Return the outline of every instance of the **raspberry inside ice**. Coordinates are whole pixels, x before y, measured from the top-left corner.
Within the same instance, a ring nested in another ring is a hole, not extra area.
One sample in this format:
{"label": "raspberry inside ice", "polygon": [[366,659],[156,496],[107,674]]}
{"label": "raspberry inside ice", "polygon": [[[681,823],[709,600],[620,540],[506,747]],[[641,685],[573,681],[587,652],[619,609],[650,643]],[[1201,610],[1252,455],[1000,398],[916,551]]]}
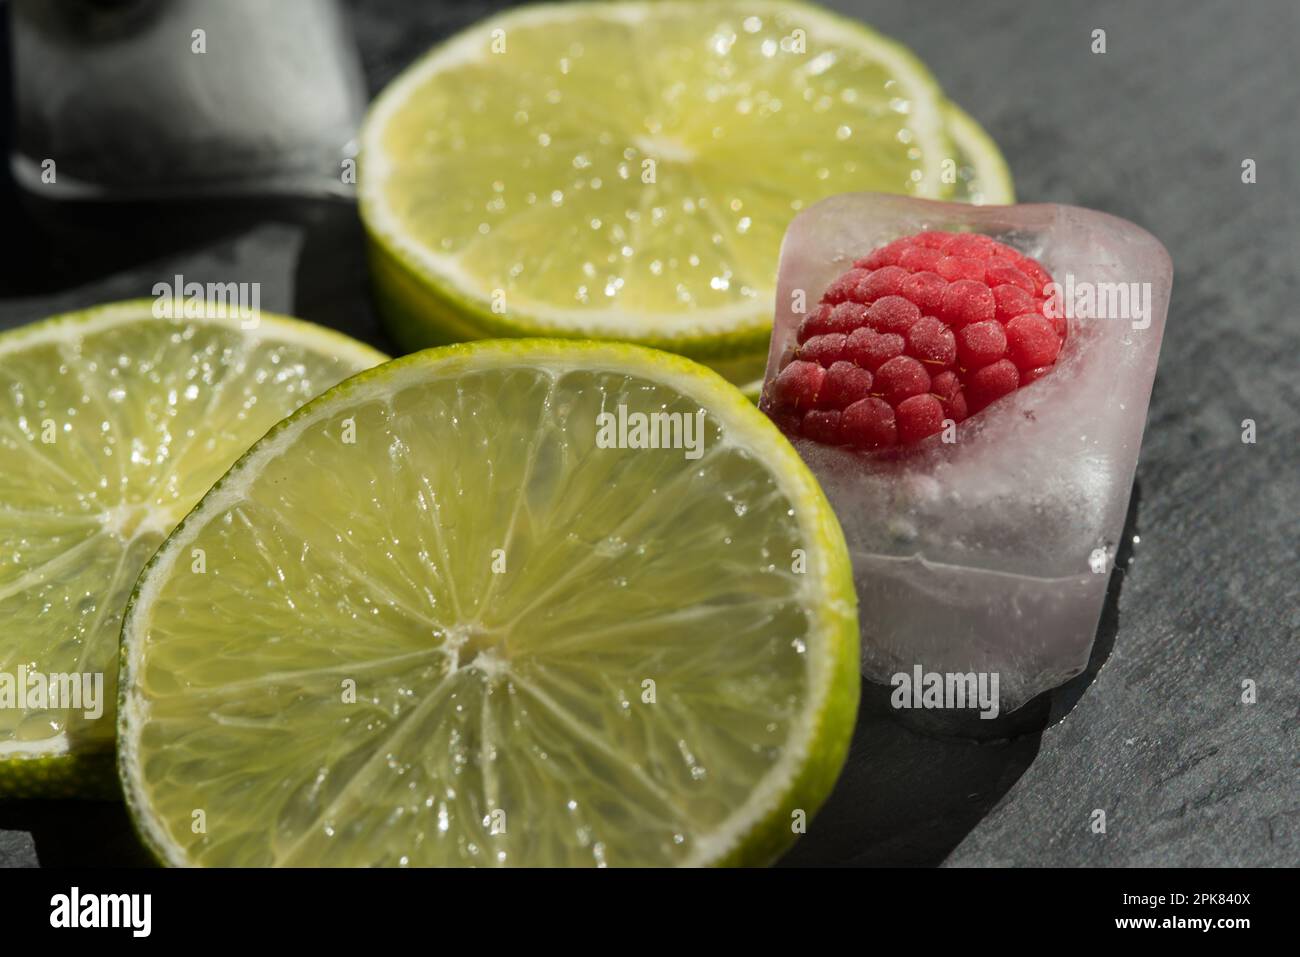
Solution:
{"label": "raspberry inside ice", "polygon": [[1051,317],[1045,307],[1053,277],[1036,261],[983,234],[930,231],[898,239],[871,252],[831,284],[797,331],[797,349],[769,386],[765,402],[770,413],[788,430],[821,443],[871,450],[915,443],[942,430],[945,420],[959,422],[1051,371],[1069,332],[1065,320]]}

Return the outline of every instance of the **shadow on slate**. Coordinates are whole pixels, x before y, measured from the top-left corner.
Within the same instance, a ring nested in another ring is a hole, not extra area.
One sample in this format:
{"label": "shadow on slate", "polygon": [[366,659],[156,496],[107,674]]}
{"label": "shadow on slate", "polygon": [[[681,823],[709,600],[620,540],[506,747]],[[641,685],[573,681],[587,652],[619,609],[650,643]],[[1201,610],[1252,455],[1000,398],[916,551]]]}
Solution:
{"label": "shadow on slate", "polygon": [[391,356],[403,354],[380,324],[370,296],[370,279],[365,253],[365,235],[355,204],[336,200],[314,203],[309,216],[299,219],[305,231],[294,274],[293,315],[336,329],[363,341]]}
{"label": "shadow on slate", "polygon": [[37,863],[43,867],[138,867],[153,866],[154,862],[137,838],[124,804],[115,802],[74,800],[48,801],[0,800],[0,832],[10,831],[29,832],[34,846]]}
{"label": "shadow on slate", "polygon": [[[371,305],[362,229],[353,203],[295,198],[226,198],[182,203],[57,202],[23,196],[20,201],[25,230],[36,237],[27,250],[39,250],[42,258],[12,272],[8,281],[0,284],[0,296],[37,297],[91,286],[111,276],[142,272],[144,263],[184,262],[187,255],[200,255],[224,243],[232,244],[266,224],[277,223],[300,229],[303,241],[292,276],[292,302],[267,304],[264,292],[263,306],[341,331],[392,355],[397,353]],[[240,277],[204,274],[202,280],[234,281]],[[158,274],[149,281],[172,282],[173,276]],[[138,294],[148,295],[147,285]]]}
{"label": "shadow on slate", "polygon": [[780,866],[938,866],[1014,785],[1036,757],[1044,730],[1067,717],[1111,655],[1119,626],[1119,597],[1137,529],[1140,489],[1135,481],[1120,541],[1115,544],[1115,559],[1093,648],[1085,671],[1058,688],[1042,693],[1013,713],[984,721],[977,714],[895,710],[890,703],[892,688],[865,681],[850,753],[836,787],[805,835],[780,861]]}

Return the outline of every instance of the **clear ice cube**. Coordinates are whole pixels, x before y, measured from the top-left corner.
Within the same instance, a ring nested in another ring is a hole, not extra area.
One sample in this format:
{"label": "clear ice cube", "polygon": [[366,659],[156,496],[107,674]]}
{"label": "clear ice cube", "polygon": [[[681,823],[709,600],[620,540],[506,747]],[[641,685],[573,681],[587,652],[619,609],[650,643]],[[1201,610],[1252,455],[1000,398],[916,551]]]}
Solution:
{"label": "clear ice cube", "polygon": [[344,163],[356,153],[355,134],[367,98],[359,59],[339,0],[222,0],[116,0],[110,3],[81,0],[16,0],[12,16],[16,145],[11,167],[20,186],[50,198],[144,198],[252,193],[326,195],[350,195]]}
{"label": "clear ice cube", "polygon": [[[860,606],[863,675],[881,684],[919,664],[926,672],[999,674],[1001,709],[1008,712],[1085,670],[1130,496],[1170,295],[1173,268],[1165,248],[1151,235],[1128,221],[1092,210],[1053,204],[980,207],[877,194],[848,194],[823,200],[794,219],[782,246],[776,314],[765,384],[770,383],[795,348],[797,327],[828,285],[867,252],[895,238],[931,229],[982,232],[1040,261],[1062,286],[1066,305],[1082,307],[1069,321],[1069,335],[1054,371],[959,424],[952,444],[935,435],[904,452],[865,454],[792,436],[794,445],[818,477],[840,520],[851,552]],[[1124,311],[1119,289],[1138,294]],[[1093,290],[1093,309],[1083,297]]]}

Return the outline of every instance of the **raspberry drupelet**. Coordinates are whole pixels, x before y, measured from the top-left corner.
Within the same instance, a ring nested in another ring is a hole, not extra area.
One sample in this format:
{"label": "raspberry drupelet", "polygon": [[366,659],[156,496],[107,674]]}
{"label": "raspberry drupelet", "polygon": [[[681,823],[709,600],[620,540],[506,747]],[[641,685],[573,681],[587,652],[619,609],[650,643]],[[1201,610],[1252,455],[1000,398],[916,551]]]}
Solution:
{"label": "raspberry drupelet", "polygon": [[1051,276],[1040,264],[983,234],[930,231],[898,239],[871,252],[831,284],[798,329],[796,353],[768,388],[768,411],[789,430],[819,442],[870,450],[914,443],[940,431],[946,418],[958,422],[1051,371],[1067,336],[1065,320],[1048,318],[1045,308]]}

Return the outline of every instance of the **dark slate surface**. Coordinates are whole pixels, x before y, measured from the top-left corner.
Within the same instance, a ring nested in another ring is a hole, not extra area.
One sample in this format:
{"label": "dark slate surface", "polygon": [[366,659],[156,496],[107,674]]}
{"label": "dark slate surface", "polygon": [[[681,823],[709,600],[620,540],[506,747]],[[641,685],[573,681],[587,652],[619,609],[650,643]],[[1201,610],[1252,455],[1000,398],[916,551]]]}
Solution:
{"label": "dark slate surface", "polygon": [[[1300,31],[1300,8],[1291,0],[1061,4],[842,1],[834,4],[909,44],[928,62],[949,92],[991,131],[1009,157],[1021,199],[1093,206],[1135,220],[1166,242],[1176,267],[1173,301],[1139,469],[1140,501],[1129,516],[1142,541],[1112,586],[1123,588],[1108,610],[1093,674],[1004,727],[1011,738],[977,744],[898,724],[876,695],[867,693],[850,762],[834,795],[787,863],[1002,865],[1294,865],[1300,862],[1300,799],[1297,786],[1298,512],[1297,356],[1300,352],[1300,212],[1298,107],[1292,47]],[[215,268],[263,283],[263,305],[339,327],[388,348],[367,304],[354,213],[338,204],[225,204],[220,208],[38,221],[8,193],[0,193],[0,222],[14,247],[0,270],[0,328],[75,306],[147,293],[156,276]],[[141,860],[120,807],[106,803],[0,803],[0,866],[135,863]],[[498,5],[361,0],[352,7],[372,91],[429,44]],[[1257,160],[1258,184],[1240,183],[1242,159]],[[1108,53],[1091,53],[1091,31],[1106,29]],[[1258,443],[1242,444],[1241,421],[1257,421]],[[1243,678],[1258,685],[1258,703],[1241,702]],[[1097,808],[1107,812],[1104,835],[1089,828]]]}

